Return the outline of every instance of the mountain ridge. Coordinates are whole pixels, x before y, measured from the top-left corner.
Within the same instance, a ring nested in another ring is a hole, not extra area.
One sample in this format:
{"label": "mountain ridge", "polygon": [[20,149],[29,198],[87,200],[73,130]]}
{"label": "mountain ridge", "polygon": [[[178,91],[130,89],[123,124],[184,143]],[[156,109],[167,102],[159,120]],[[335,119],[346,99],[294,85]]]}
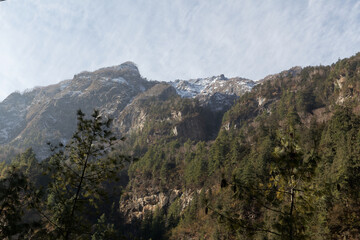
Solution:
{"label": "mountain ridge", "polygon": [[[200,102],[202,106],[220,114],[229,109],[236,99],[256,85],[253,81],[241,78],[226,78],[222,75],[214,77],[185,81],[181,79],[181,83],[187,85],[186,89],[181,88],[177,82],[169,82],[149,81],[142,77],[136,64],[132,62],[126,62],[119,65],[101,68],[94,71],[84,71],[74,75],[73,79],[64,80],[57,83],[42,87],[38,87],[22,92],[15,92],[11,94],[0,103],[0,144],[13,146],[21,149],[33,147],[40,156],[45,157],[47,151],[45,146],[47,141],[60,141],[64,143],[70,138],[75,128],[74,124],[76,120],[75,113],[79,108],[89,115],[94,108],[99,108],[102,114],[115,119],[122,118],[122,111],[128,106],[139,96],[159,84],[165,86],[171,94],[166,94],[158,100],[164,101],[168,98],[176,95],[185,98],[190,98]],[[126,126],[118,121],[117,129],[120,135],[126,134],[134,125],[128,121]],[[155,91],[153,95],[162,94]],[[198,133],[203,137],[205,133]],[[186,92],[188,94],[180,94]]]}
{"label": "mountain ridge", "polygon": [[[26,96],[31,100],[49,96],[55,96],[45,103],[35,101],[31,115],[27,110],[26,100],[18,93],[12,94],[0,108],[9,112],[9,119],[16,119],[17,112],[24,115],[30,130],[47,135],[46,127],[53,130],[53,138],[61,139],[63,128],[59,128],[58,118],[66,125],[73,123],[66,119],[74,109],[82,104],[88,107],[97,104],[102,107],[102,114],[113,116],[113,132],[125,135],[126,140],[111,153],[129,154],[138,159],[125,166],[121,183],[115,184],[123,194],[114,199],[117,216],[124,220],[125,231],[132,240],[136,236],[140,239],[199,239],[204,238],[259,239],[276,237],[272,233],[288,233],[282,227],[290,226],[288,219],[295,219],[299,224],[292,225],[297,232],[297,236],[314,236],[318,239],[356,239],[359,234],[359,187],[360,173],[359,168],[360,116],[360,53],[350,58],[341,60],[329,66],[295,67],[267,77],[240,96],[215,91],[208,99],[199,97],[206,86],[196,89],[186,88],[192,95],[181,97],[174,86],[168,83],[146,82],[135,73],[133,82],[125,76],[126,71],[117,75],[115,67],[95,73],[82,73],[69,82],[31,92]],[[296,182],[296,200],[284,196],[284,189],[290,189],[292,182]],[[219,84],[230,80],[221,76],[195,81]],[[295,216],[285,210],[292,206],[299,207]],[[28,141],[38,141],[35,135],[27,135]],[[235,97],[228,110],[223,97],[229,102]],[[126,91],[119,100],[118,90]],[[244,231],[243,226],[249,226],[249,231]],[[278,183],[273,180],[277,178],[283,179]],[[272,232],[260,231],[267,228]],[[59,95],[59,88],[65,91]],[[224,107],[217,109],[217,103]],[[158,229],[163,229],[162,233],[157,233]],[[355,226],[351,232],[349,226]],[[144,84],[144,91],[139,84]],[[20,106],[17,110],[13,104]],[[105,204],[104,209],[111,205]],[[46,164],[48,159],[41,163]]]}

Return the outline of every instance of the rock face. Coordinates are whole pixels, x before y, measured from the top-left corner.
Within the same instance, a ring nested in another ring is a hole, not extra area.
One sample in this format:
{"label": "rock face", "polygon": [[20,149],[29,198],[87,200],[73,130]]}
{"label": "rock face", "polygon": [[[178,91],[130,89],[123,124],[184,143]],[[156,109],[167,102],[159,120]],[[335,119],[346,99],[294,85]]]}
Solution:
{"label": "rock face", "polygon": [[7,97],[0,105],[0,144],[6,143],[10,140],[16,138],[19,133],[23,130],[26,124],[26,114],[30,104],[33,98],[34,98],[32,94],[26,94],[22,95],[19,93],[13,93]]}
{"label": "rock face", "polygon": [[171,136],[178,139],[205,140],[211,131],[209,124],[212,123],[207,117],[211,113],[202,107],[195,101],[187,101],[181,98],[177,93],[174,87],[166,83],[159,83],[143,93],[139,95],[121,112],[119,116],[115,118],[115,125],[119,132],[127,134],[143,132],[147,137],[147,142],[149,143],[162,136]]}
{"label": "rock face", "polygon": [[[93,72],[82,72],[76,75],[70,80],[66,80],[56,84],[44,87],[38,87],[23,93],[13,93],[0,103],[0,145],[8,145],[22,149],[32,147],[41,159],[46,157],[49,152],[45,142],[66,143],[72,135],[76,127],[76,113],[79,108],[87,115],[91,114],[94,109],[100,109],[101,114],[113,118],[116,131],[120,134],[126,134],[132,131],[141,130],[149,120],[153,120],[166,122],[171,128],[171,134],[176,137],[189,138],[196,140],[202,140],[213,134],[210,130],[215,127],[207,122],[215,122],[221,119],[223,112],[229,108],[240,95],[249,90],[256,84],[252,81],[240,78],[226,78],[222,75],[214,77],[199,79],[193,79],[188,81],[180,80],[168,83],[162,83],[154,81],[148,81],[142,78],[136,65],[130,61],[120,65],[100,69]],[[199,111],[185,114],[186,110],[179,110],[172,106],[188,97],[192,102],[192,111]],[[154,109],[164,111],[156,118],[148,119]]]}
{"label": "rock face", "polygon": [[173,87],[168,84],[164,83],[158,83],[148,90],[140,94],[122,111],[114,121],[115,125],[121,133],[126,133],[130,131],[136,131],[140,130],[144,127],[149,115],[149,103],[157,101],[163,102],[172,97],[176,97],[177,95],[176,91]]}
{"label": "rock face", "polygon": [[145,193],[131,193],[133,194],[126,193],[122,198],[120,202],[120,210],[124,215],[128,222],[130,222],[136,219],[142,219],[147,211],[151,211],[154,212],[157,208],[160,209],[168,208],[170,204],[174,202],[177,198],[179,200],[182,211],[190,204],[193,199],[195,192],[200,193],[200,190],[190,190],[182,191],[177,189],[173,189],[166,192],[158,191],[153,191]]}
{"label": "rock face", "polygon": [[104,114],[112,116],[121,111],[129,104],[134,97],[152,87],[156,83],[147,81],[141,77],[136,65],[130,62],[117,66],[105,68],[92,72],[83,72],[74,76],[73,80],[66,80],[54,85],[36,88],[23,94],[13,93],[0,104],[0,130],[2,134],[0,141],[1,144],[9,144],[21,148],[33,147],[40,157],[46,155],[47,150],[45,142],[49,141],[66,142],[72,135],[76,126],[76,113],[79,108],[88,115],[96,108],[100,109]]}
{"label": "rock face", "polygon": [[286,70],[276,74],[272,74],[267,76],[263,79],[258,81],[258,83],[261,83],[265,81],[276,80],[274,79],[289,77],[294,77],[300,74],[302,70],[302,67],[298,66],[294,66],[296,67],[293,67],[288,70]]}

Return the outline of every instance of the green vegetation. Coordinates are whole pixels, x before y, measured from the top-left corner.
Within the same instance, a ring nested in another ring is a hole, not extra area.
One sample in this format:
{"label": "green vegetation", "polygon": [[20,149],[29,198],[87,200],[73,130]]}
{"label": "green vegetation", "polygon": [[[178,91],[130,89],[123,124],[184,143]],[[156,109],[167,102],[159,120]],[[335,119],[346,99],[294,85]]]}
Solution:
{"label": "green vegetation", "polygon": [[110,186],[117,183],[120,170],[125,162],[131,159],[123,155],[115,154],[116,139],[109,130],[112,119],[103,120],[98,111],[94,111],[91,119],[86,119],[80,110],[78,116],[78,128],[69,144],[65,146],[61,144],[52,148],[53,155],[41,163],[36,160],[34,152],[30,149],[15,157],[10,167],[5,165],[0,183],[0,204],[1,225],[0,234],[3,239],[16,239],[21,238],[44,239],[117,239],[119,232],[114,230],[115,223],[111,223],[111,219],[105,218],[110,214],[108,205],[114,205],[121,195],[115,198],[109,194],[116,194],[116,190],[111,190]]}
{"label": "green vegetation", "polygon": [[[28,238],[41,239],[167,239],[358,239],[360,235],[360,111],[358,105],[360,101],[360,53],[351,58],[342,60],[331,66],[306,67],[296,76],[290,71],[281,73],[273,79],[258,85],[250,92],[241,97],[238,101],[223,117],[222,126],[215,138],[187,138],[183,135],[175,136],[171,129],[184,123],[189,119],[209,117],[208,113],[192,100],[182,100],[175,97],[142,102],[141,108],[147,108],[149,118],[142,131],[132,133],[123,149],[136,154],[140,159],[129,164],[124,164],[128,158],[121,154],[109,130],[110,121],[104,120],[95,112],[91,119],[85,119],[82,113],[78,114],[78,129],[69,145],[56,147],[52,156],[39,164],[31,148],[17,156],[14,149],[0,149],[0,156],[16,155],[9,164],[1,164],[0,195],[0,236],[4,239]],[[181,119],[173,120],[168,116],[181,112]],[[122,179],[121,170],[125,165],[127,172],[126,180]]]}

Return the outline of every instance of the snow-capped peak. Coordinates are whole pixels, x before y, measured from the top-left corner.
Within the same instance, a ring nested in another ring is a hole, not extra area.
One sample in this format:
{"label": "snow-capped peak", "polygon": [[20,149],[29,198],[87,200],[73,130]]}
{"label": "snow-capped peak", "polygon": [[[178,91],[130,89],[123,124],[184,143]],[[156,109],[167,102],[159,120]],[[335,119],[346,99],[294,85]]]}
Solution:
{"label": "snow-capped peak", "polygon": [[218,92],[231,95],[235,95],[239,96],[245,92],[250,91],[255,84],[255,82],[251,80],[242,78],[232,78],[228,79],[222,74],[220,75],[207,78],[201,78],[186,80],[176,80],[170,83],[177,91],[179,95],[185,98],[194,98],[198,96],[207,95],[213,95]]}

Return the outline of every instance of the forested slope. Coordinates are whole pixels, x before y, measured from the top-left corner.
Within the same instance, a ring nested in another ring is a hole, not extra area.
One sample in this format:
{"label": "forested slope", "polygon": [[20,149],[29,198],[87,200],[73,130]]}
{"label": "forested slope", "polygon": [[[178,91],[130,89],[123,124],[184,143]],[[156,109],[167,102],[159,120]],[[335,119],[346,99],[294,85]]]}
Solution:
{"label": "forested slope", "polygon": [[[164,225],[177,219],[175,228],[170,231],[173,239],[184,238],[238,238],[261,239],[265,237],[272,239],[336,239],[340,238],[359,239],[359,183],[360,179],[359,156],[359,126],[360,58],[359,54],[347,59],[341,60],[330,66],[307,67],[301,70],[293,69],[267,78],[243,96],[239,100],[223,117],[222,127],[215,141],[201,142],[186,142],[172,141],[152,146],[139,161],[129,168],[131,195],[142,189],[155,189],[151,194],[168,193],[169,199],[176,198],[165,205],[163,216]],[[174,190],[182,192],[182,196],[174,194]],[[186,202],[191,197],[191,203]]]}
{"label": "forested slope", "polygon": [[[115,144],[108,155],[99,150],[111,159],[107,167],[101,164],[102,158],[93,158],[99,161],[101,170],[113,170],[107,179],[99,178],[96,187],[101,193],[84,189],[85,198],[92,199],[89,205],[98,214],[92,215],[80,208],[76,210],[78,214],[71,222],[87,219],[85,227],[77,233],[72,232],[67,220],[49,210],[46,214],[60,224],[54,224],[36,211],[41,206],[53,206],[49,192],[53,194],[59,163],[55,155],[39,164],[30,150],[12,160],[21,176],[44,189],[42,193],[23,187],[12,189],[19,196],[32,196],[15,201],[28,202],[31,209],[13,213],[17,218],[11,223],[16,225],[24,223],[29,216],[36,216],[30,224],[17,228],[27,230],[20,233],[45,238],[42,233],[49,232],[61,239],[67,237],[58,232],[64,231],[84,239],[90,234],[95,239],[116,239],[120,236],[133,239],[359,239],[360,231],[360,107],[360,54],[341,60],[329,66],[295,68],[267,77],[238,99],[228,112],[215,112],[203,105],[196,99],[186,99],[179,97],[170,85],[156,85],[135,98],[113,122],[114,129],[119,131],[123,128],[133,129],[128,136]],[[6,172],[9,166],[3,165],[2,181],[10,181],[16,172]],[[112,196],[103,201],[103,197],[110,192]],[[9,202],[3,196],[2,203]],[[13,185],[3,184],[5,188]]]}

